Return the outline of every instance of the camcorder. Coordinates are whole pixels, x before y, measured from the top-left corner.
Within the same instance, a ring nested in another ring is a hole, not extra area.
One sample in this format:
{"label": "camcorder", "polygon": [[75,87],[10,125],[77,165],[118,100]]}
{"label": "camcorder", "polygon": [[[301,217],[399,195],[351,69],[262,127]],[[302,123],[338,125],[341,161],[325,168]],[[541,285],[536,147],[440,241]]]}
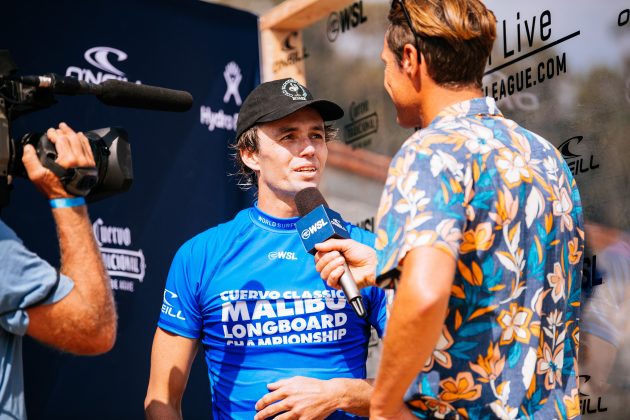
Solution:
{"label": "camcorder", "polygon": [[[28,144],[33,145],[43,166],[51,170],[60,180],[68,192],[74,195],[83,196],[90,202],[96,201],[129,189],[133,181],[131,151],[127,133],[121,128],[110,127],[84,132],[89,141],[96,165],[90,168],[64,168],[56,163],[57,153],[54,145],[47,137],[45,133],[26,133],[18,140],[14,140],[11,135],[11,123],[20,116],[47,108],[57,103],[53,93],[77,94],[65,89],[50,89],[50,86],[38,86],[39,82],[35,83],[15,75],[17,69],[7,50],[0,50],[0,208],[8,207],[12,181],[16,177],[28,177],[22,162],[23,147]],[[61,79],[67,84],[75,82],[66,77]]]}
{"label": "camcorder", "polygon": [[66,190],[73,195],[84,196],[89,203],[129,190],[133,180],[131,151],[127,133],[123,128],[110,127],[84,132],[89,141],[96,165],[89,168],[63,168],[55,162],[57,155],[54,145],[44,133],[27,133],[18,140],[14,140],[11,135],[11,123],[20,116],[47,108],[57,103],[54,94],[73,95],[90,94],[106,105],[174,112],[182,112],[190,109],[193,102],[192,95],[188,92],[115,80],[107,80],[99,84],[88,83],[72,77],[49,74],[42,76],[18,76],[16,66],[7,50],[0,50],[0,209],[8,206],[12,182],[15,177],[28,177],[22,163],[23,147],[28,144],[33,145],[43,166],[49,169],[60,179]]}

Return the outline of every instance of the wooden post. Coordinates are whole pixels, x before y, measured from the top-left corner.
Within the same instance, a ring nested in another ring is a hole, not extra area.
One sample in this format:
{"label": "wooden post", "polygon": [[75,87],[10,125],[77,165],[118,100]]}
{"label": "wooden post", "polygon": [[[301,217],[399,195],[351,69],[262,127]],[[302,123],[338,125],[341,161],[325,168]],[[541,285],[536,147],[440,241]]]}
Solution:
{"label": "wooden post", "polygon": [[304,51],[302,39],[302,29],[348,4],[352,0],[286,0],[260,17],[260,29],[262,82],[288,77],[292,77],[306,86],[306,79],[304,61]]}

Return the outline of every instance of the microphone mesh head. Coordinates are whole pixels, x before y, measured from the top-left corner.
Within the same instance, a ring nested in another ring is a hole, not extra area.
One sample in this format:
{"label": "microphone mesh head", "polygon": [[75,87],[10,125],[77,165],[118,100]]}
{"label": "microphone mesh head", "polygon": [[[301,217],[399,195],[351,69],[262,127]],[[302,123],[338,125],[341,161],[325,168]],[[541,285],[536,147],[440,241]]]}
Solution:
{"label": "microphone mesh head", "polygon": [[314,187],[308,187],[298,192],[295,196],[295,201],[297,209],[299,213],[302,217],[308,214],[314,209],[320,205],[328,206],[326,201],[318,189]]}

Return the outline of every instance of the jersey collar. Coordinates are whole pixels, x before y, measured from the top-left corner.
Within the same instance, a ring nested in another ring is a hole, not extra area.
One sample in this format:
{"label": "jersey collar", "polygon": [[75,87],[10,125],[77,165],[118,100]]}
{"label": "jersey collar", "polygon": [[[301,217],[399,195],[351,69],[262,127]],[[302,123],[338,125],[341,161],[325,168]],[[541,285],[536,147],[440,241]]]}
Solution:
{"label": "jersey collar", "polygon": [[285,218],[279,218],[269,215],[258,208],[257,201],[250,211],[250,217],[254,223],[265,229],[283,232],[294,232],[296,223],[299,219],[299,217]]}

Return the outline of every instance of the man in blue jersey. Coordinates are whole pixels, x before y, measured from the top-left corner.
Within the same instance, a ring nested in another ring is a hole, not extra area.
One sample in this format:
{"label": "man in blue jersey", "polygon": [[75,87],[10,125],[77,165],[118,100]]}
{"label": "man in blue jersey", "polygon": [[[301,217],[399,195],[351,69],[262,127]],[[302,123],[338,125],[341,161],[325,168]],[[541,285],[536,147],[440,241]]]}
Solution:
{"label": "man in blue jersey", "polygon": [[[334,131],[323,123],[343,117],[343,110],[332,102],[314,99],[308,90],[293,79],[283,79],[259,85],[242,104],[237,127],[236,157],[246,184],[258,186],[258,201],[253,207],[243,210],[232,220],[201,233],[184,244],[174,258],[165,287],[163,306],[153,344],[150,379],[145,404],[147,418],[180,418],[182,397],[193,360],[199,345],[203,345],[211,385],[213,418],[221,419],[310,418],[350,418],[368,413],[371,384],[365,380],[367,347],[372,325],[382,334],[386,313],[385,293],[374,287],[362,291],[368,317],[364,320],[355,315],[342,292],[328,287],[320,279],[311,256],[305,251],[295,227],[298,214],[294,200],[295,193],[305,188],[318,186],[327,158],[327,142],[334,137]],[[353,239],[373,246],[374,236],[348,224]]]}

